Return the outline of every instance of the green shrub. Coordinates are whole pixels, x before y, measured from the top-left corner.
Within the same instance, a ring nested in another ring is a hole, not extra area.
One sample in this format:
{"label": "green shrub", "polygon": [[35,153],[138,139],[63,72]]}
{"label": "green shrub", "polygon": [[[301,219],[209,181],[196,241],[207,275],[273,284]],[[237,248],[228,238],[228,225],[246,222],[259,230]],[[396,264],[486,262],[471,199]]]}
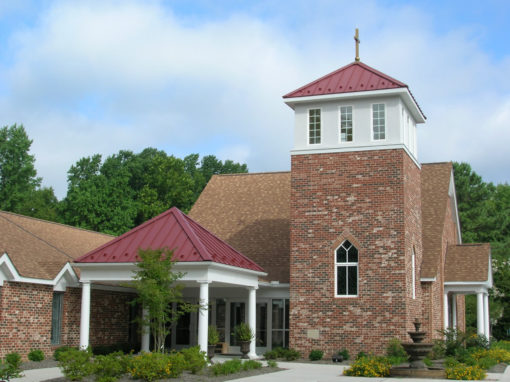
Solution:
{"label": "green shrub", "polygon": [[321,360],[323,357],[323,351],[319,350],[312,350],[309,355],[309,359],[312,361],[314,361]]}
{"label": "green shrub", "polygon": [[241,322],[241,323],[234,327],[233,335],[237,340],[242,341],[250,341],[254,338],[254,334],[253,331],[247,323],[243,322]]}
{"label": "green shrub", "polygon": [[468,366],[461,364],[459,364],[453,367],[446,368],[445,372],[448,379],[463,380],[481,380],[485,378],[486,374],[484,370],[477,366]]}
{"label": "green shrub", "polygon": [[265,359],[268,360],[274,360],[278,358],[277,353],[275,350],[271,350],[273,351],[268,351],[263,354]]}
{"label": "green shrub", "polygon": [[255,369],[259,369],[262,367],[262,363],[258,361],[254,360],[247,360],[242,363],[242,370],[248,371],[249,370]]}
{"label": "green shrub", "polygon": [[178,378],[182,373],[186,364],[184,356],[180,353],[165,354],[159,353],[143,353],[140,355],[132,357],[129,363],[128,371],[133,379],[141,379],[145,381],[153,381],[158,379],[171,378]]}
{"label": "green shrub", "polygon": [[386,357],[386,358],[391,365],[399,365],[408,361],[408,357],[389,356]]}
{"label": "green shrub", "polygon": [[301,356],[300,352],[292,348],[288,348],[290,349],[284,349],[284,351],[283,358],[287,361],[292,361],[297,359],[301,357]]}
{"label": "green shrub", "polygon": [[264,358],[267,360],[284,359],[287,361],[292,361],[297,359],[301,357],[301,354],[296,350],[291,348],[289,349],[278,347],[269,352],[264,353]]}
{"label": "green shrub", "polygon": [[242,364],[241,360],[237,359],[233,359],[224,362],[215,364],[210,368],[215,376],[222,375],[227,375],[236,373],[240,371],[242,367]]}
{"label": "green shrub", "polygon": [[476,365],[485,370],[487,370],[496,365],[497,363],[498,365],[498,361],[490,357],[484,357],[482,358],[481,358],[476,361]]}
{"label": "green shrub", "polygon": [[42,350],[38,349],[31,349],[29,353],[28,354],[28,359],[31,361],[40,362],[44,360],[45,358],[45,356]]}
{"label": "green shrub", "polygon": [[111,353],[122,351],[125,355],[126,354],[130,353],[131,351],[135,351],[136,346],[133,346],[128,343],[122,342],[121,343],[117,343],[112,345],[97,345],[92,347],[92,351],[93,355],[107,355]]}
{"label": "green shrub", "polygon": [[434,360],[441,359],[445,357],[445,350],[444,341],[442,340],[436,339],[438,340],[434,340],[432,349],[430,353],[429,352],[429,357]]}
{"label": "green shrub", "polygon": [[345,349],[339,350],[337,354],[341,356],[342,356],[343,360],[348,360],[350,356],[348,350],[344,348]]}
{"label": "green shrub", "polygon": [[16,369],[20,369],[19,368],[21,364],[21,357],[19,353],[15,352],[10,352],[12,353],[8,353],[5,357],[5,361],[9,364]]}
{"label": "green shrub", "polygon": [[279,366],[278,365],[276,361],[271,359],[270,359],[268,360],[267,361],[267,366],[271,368],[275,368]]}
{"label": "green shrub", "polygon": [[391,365],[386,358],[382,357],[365,356],[358,357],[354,362],[349,368],[344,370],[343,374],[349,376],[376,377],[385,377],[389,376],[390,369]]}
{"label": "green shrub", "polygon": [[72,348],[68,346],[62,346],[60,347],[59,347],[54,350],[53,357],[56,361],[60,361],[60,355],[65,352],[66,352]]}
{"label": "green shrub", "polygon": [[486,350],[484,349],[479,349],[475,351],[471,354],[474,359],[478,360],[482,358],[490,358],[494,359],[498,363],[510,363],[510,352],[502,348],[494,348]]}
{"label": "green shrub", "polygon": [[456,366],[460,364],[460,362],[456,359],[455,358],[450,356],[451,357],[446,357],[444,361],[444,366],[447,368],[451,368]]}
{"label": "green shrub", "polygon": [[401,358],[407,359],[408,355],[402,345],[400,340],[397,338],[392,338],[388,343],[386,350],[386,354],[388,357],[392,357]]}
{"label": "green shrub", "polygon": [[74,381],[77,380],[81,380],[85,377],[91,374],[93,370],[91,360],[91,352],[89,349],[85,350],[80,350],[72,348],[64,352],[60,353],[59,358],[59,366],[65,376],[69,379]]}
{"label": "green shrub", "polygon": [[125,355],[122,351],[118,351],[107,355],[99,355],[94,358],[93,367],[93,372],[98,382],[113,382],[123,375],[127,373],[129,361],[128,362],[129,357]]}
{"label": "green shrub", "polygon": [[369,356],[365,353],[366,352],[361,351],[359,352],[358,352],[355,358],[355,360],[362,358],[365,358]]}
{"label": "green shrub", "polygon": [[430,358],[429,357],[425,357],[423,360],[424,364],[428,367],[432,367],[433,364]]}
{"label": "green shrub", "polygon": [[498,349],[503,349],[509,351],[510,351],[510,341],[502,340],[500,341],[495,341],[491,343],[491,348]]}
{"label": "green shrub", "polygon": [[207,366],[207,360],[206,353],[200,350],[200,346],[195,346],[185,349],[181,350],[180,353],[184,356],[185,362],[184,370],[189,370],[192,374],[195,374],[203,369]]}
{"label": "green shrub", "polygon": [[458,353],[465,349],[465,343],[468,336],[463,331],[453,328],[448,328],[448,329],[440,331],[444,338],[442,342],[444,347],[444,355],[449,356],[454,356]]}
{"label": "green shrub", "polygon": [[219,334],[216,327],[217,326],[209,326],[208,329],[208,344],[211,345],[215,345],[219,343],[220,337],[219,339]]}
{"label": "green shrub", "polygon": [[490,347],[490,343],[487,337],[483,335],[474,334],[470,336],[467,336],[466,341],[466,348],[474,348],[489,349]]}
{"label": "green shrub", "polygon": [[21,356],[18,363],[16,365],[16,360],[14,358],[13,360],[15,364],[15,365],[14,365],[7,360],[7,355],[5,361],[0,359],[0,380],[3,381],[8,381],[12,378],[22,377],[21,376],[21,370],[19,369],[19,365],[21,362]]}

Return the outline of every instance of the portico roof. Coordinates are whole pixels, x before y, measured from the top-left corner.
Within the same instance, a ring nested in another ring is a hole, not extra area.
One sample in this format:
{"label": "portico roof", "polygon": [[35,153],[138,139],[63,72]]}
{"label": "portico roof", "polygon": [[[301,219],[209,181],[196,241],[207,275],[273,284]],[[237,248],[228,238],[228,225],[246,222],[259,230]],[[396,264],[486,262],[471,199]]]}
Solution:
{"label": "portico roof", "polygon": [[233,248],[187,216],[177,208],[174,207],[148,221],[75,260],[75,263],[133,263],[139,261],[138,249],[155,249],[166,248],[174,250],[174,261],[181,263],[213,262],[259,272],[265,272],[259,265]]}

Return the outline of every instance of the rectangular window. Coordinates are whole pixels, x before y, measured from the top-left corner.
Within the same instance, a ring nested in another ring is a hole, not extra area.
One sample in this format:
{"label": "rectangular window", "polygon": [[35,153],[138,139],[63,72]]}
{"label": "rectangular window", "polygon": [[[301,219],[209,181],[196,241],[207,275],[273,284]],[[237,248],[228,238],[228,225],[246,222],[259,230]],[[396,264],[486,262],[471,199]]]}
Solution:
{"label": "rectangular window", "polygon": [[352,110],[352,106],[341,106],[340,109],[340,134],[341,142],[353,142],[353,127]]}
{"label": "rectangular window", "polygon": [[277,347],[288,347],[289,343],[289,299],[272,299],[272,309],[271,313],[272,317],[272,335],[271,344],[273,349]]}
{"label": "rectangular window", "polygon": [[373,104],[373,140],[385,140],[385,104]]}
{"label": "rectangular window", "polygon": [[309,144],[321,144],[321,109],[309,109]]}
{"label": "rectangular window", "polygon": [[51,339],[51,344],[60,344],[61,340],[62,315],[63,311],[63,293],[59,292],[53,292],[52,311],[52,316]]}
{"label": "rectangular window", "polygon": [[358,295],[358,249],[347,240],[345,240],[335,252],[336,280],[336,297],[346,296],[350,296],[354,297]]}

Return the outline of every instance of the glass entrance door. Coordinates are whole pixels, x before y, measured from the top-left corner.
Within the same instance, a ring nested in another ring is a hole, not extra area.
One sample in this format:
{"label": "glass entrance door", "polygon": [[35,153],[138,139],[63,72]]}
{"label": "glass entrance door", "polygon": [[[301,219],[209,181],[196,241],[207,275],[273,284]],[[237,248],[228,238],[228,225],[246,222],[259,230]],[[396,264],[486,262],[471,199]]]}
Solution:
{"label": "glass entrance door", "polygon": [[[242,322],[245,322],[245,302],[230,302],[230,331],[233,332],[234,328]],[[240,344],[237,340],[234,335],[230,335],[230,346],[240,346]]]}

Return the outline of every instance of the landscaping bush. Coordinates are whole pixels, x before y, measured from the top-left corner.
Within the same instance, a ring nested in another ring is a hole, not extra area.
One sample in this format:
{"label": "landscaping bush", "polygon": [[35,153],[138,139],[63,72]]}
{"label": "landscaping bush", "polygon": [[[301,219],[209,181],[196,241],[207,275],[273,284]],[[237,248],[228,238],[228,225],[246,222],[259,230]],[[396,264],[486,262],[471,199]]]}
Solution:
{"label": "landscaping bush", "polygon": [[59,366],[65,376],[69,379],[74,381],[76,380],[78,381],[89,375],[93,373],[93,366],[91,360],[91,355],[92,355],[90,350],[80,350],[73,348],[71,348],[66,351],[59,354]]}
{"label": "landscaping bush", "polygon": [[267,360],[276,360],[278,358],[277,353],[275,350],[271,350],[273,351],[268,351],[263,354],[264,358]]}
{"label": "landscaping bush", "polygon": [[492,358],[488,357],[485,357],[481,358],[476,361],[476,365],[485,370],[487,370],[496,365],[497,363],[498,365],[498,361]]}
{"label": "landscaping bush", "polygon": [[503,349],[509,351],[510,351],[510,341],[502,340],[501,341],[493,342],[491,344],[491,348],[498,349]]}
{"label": "landscaping bush", "polygon": [[369,356],[365,353],[366,352],[361,351],[359,352],[358,352],[355,358],[356,360],[361,358],[365,358]]}
{"label": "landscaping bush", "polygon": [[323,357],[323,351],[319,350],[312,350],[309,355],[309,359],[312,361],[314,361],[321,360]]}
{"label": "landscaping bush", "polygon": [[128,343],[121,342],[123,343],[118,343],[111,345],[97,345],[92,347],[92,351],[93,355],[107,355],[111,353],[122,351],[125,354],[131,353],[129,352],[134,351],[138,350],[133,348],[137,346],[132,346]]}
{"label": "landscaping bush", "polygon": [[385,377],[389,376],[390,369],[391,365],[387,359],[383,357],[366,356],[357,357],[355,361],[348,369],[344,370],[343,374],[349,376],[376,377]]}
{"label": "landscaping bush", "polygon": [[184,369],[189,371],[193,374],[195,374],[203,369],[207,366],[207,360],[206,353],[200,350],[200,346],[196,346],[181,350],[180,352],[183,356],[185,360],[185,364]]}
{"label": "landscaping bush", "polygon": [[278,347],[263,354],[266,360],[284,359],[287,361],[292,361],[297,359],[301,357],[301,355],[297,350],[290,348],[290,349]]}
{"label": "landscaping bush", "polygon": [[222,375],[227,375],[236,373],[240,371],[242,367],[242,363],[241,360],[237,359],[233,359],[224,362],[215,364],[210,368],[215,376]]}
{"label": "landscaping bush", "polygon": [[31,349],[29,353],[28,354],[28,359],[31,361],[40,362],[44,360],[45,358],[45,356],[42,350],[38,349]]}
{"label": "landscaping bush", "polygon": [[56,361],[60,361],[60,355],[65,352],[66,352],[72,348],[68,346],[62,346],[60,347],[59,347],[54,350],[53,357]]}
{"label": "landscaping bush", "polygon": [[13,368],[18,369],[20,369],[19,368],[21,364],[21,357],[19,353],[15,352],[11,352],[6,355],[5,358],[6,363],[10,364]]}
{"label": "landscaping bush", "polygon": [[133,379],[141,379],[145,381],[153,381],[158,379],[171,378],[178,378],[182,373],[186,364],[184,357],[181,353],[164,354],[160,353],[144,353],[140,355],[132,357],[128,367],[128,371]]}
{"label": "landscaping bush", "polygon": [[118,351],[107,355],[99,355],[94,358],[93,367],[93,372],[98,382],[113,382],[123,375],[127,373],[128,369],[129,360],[129,356],[126,356],[122,351]]}
{"label": "landscaping bush", "polygon": [[348,360],[350,355],[349,354],[348,350],[344,348],[345,349],[339,350],[337,354],[341,356],[342,356],[343,360]]}
{"label": "landscaping bush", "polygon": [[492,358],[498,363],[504,362],[505,363],[510,363],[510,351],[500,348],[487,349],[489,350],[482,349],[476,350],[470,355],[476,360],[483,358]]}
{"label": "landscaping bush", "polygon": [[290,349],[284,349],[283,356],[283,358],[287,361],[292,361],[297,359],[301,357],[301,354],[296,350],[292,348],[288,348]]}
{"label": "landscaping bush", "polygon": [[262,363],[258,361],[254,360],[247,360],[242,363],[242,370],[248,371],[249,370],[255,369],[259,369],[262,367]]}
{"label": "landscaping bush", "polygon": [[392,338],[388,343],[386,350],[386,354],[390,357],[394,357],[407,358],[407,354],[401,343],[401,341],[397,338]]}
{"label": "landscaping bush", "polygon": [[485,371],[481,368],[477,366],[468,366],[461,364],[459,364],[453,367],[446,368],[445,372],[448,379],[463,380],[480,380],[484,379],[486,375]]}
{"label": "landscaping bush", "polygon": [[490,343],[487,337],[483,335],[474,334],[466,337],[466,348],[476,348],[489,349],[490,347]]}
{"label": "landscaping bush", "polygon": [[275,368],[279,366],[278,365],[276,361],[271,359],[269,360],[267,360],[267,366],[271,368]]}
{"label": "landscaping bush", "polygon": [[5,361],[0,359],[0,380],[4,381],[8,381],[12,378],[16,378],[21,376],[21,371],[19,368],[21,361],[21,357],[16,353],[9,353],[12,354],[17,354],[19,358],[19,362],[18,363],[16,357],[11,357],[14,364],[8,361],[7,357],[9,354],[5,357]]}

